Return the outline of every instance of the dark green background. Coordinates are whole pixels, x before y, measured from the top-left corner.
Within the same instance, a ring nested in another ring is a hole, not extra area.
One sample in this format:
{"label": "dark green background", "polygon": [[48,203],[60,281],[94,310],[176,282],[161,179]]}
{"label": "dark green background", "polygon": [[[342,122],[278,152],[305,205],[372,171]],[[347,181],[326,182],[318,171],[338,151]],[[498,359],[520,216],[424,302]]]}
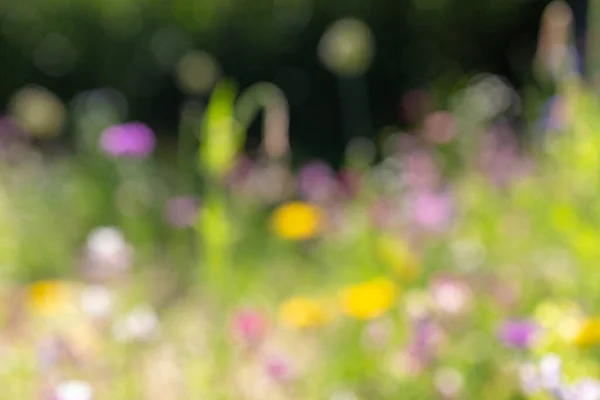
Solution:
{"label": "dark green background", "polygon": [[[352,15],[367,22],[375,34],[377,51],[374,63],[365,77],[373,135],[384,126],[404,124],[399,108],[399,98],[409,89],[442,85],[479,71],[493,72],[508,76],[519,88],[531,80],[530,65],[534,50],[541,12],[547,1],[537,0],[428,0],[403,1],[381,0],[366,1],[272,0],[102,0],[6,0],[0,3],[1,28],[0,53],[2,76],[0,83],[0,101],[5,105],[15,90],[28,83],[37,83],[52,90],[68,101],[79,91],[108,86],[121,90],[130,102],[130,118],[146,121],[164,135],[174,135],[180,106],[185,96],[178,90],[172,73],[160,68],[150,52],[153,35],[164,29],[176,30],[189,39],[194,48],[209,51],[218,59],[225,74],[234,77],[242,88],[261,80],[273,81],[283,89],[292,104],[291,124],[293,144],[297,154],[337,161],[344,143],[339,106],[339,81],[319,63],[316,52],[317,43],[327,26],[338,18]],[[75,67],[68,75],[57,77],[47,76],[34,65],[31,55],[36,45],[48,34],[54,32],[67,36],[74,44],[79,55]],[[301,70],[307,78],[303,81],[285,72]],[[441,86],[442,92],[452,87]]]}

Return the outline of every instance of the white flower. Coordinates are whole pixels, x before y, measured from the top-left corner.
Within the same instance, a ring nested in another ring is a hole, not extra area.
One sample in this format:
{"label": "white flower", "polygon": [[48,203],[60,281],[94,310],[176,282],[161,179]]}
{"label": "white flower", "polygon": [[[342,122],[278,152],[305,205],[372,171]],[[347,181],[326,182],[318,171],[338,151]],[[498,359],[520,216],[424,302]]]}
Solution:
{"label": "white flower", "polygon": [[95,254],[102,256],[103,255],[109,257],[120,251],[126,246],[126,242],[124,236],[118,229],[111,227],[102,227],[94,230],[89,234],[87,241],[87,246],[89,250]]}
{"label": "white flower", "polygon": [[569,395],[568,399],[579,400],[600,400],[600,381],[593,379],[584,379],[579,381],[569,389]]}
{"label": "white flower", "polygon": [[541,384],[544,388],[551,390],[559,388],[561,384],[561,375],[562,363],[560,359],[556,354],[550,354],[543,357],[540,361],[539,365]]}
{"label": "white flower", "polygon": [[116,339],[123,342],[127,342],[139,340],[150,340],[158,333],[159,325],[158,317],[153,309],[147,306],[140,306],[129,313],[127,317],[122,320],[117,322],[113,327],[113,333]]}
{"label": "white flower", "polygon": [[55,395],[57,400],[93,400],[93,390],[91,386],[87,383],[82,381],[77,381],[73,380],[71,381],[66,381],[59,384],[55,391]]}
{"label": "white flower", "polygon": [[110,313],[113,301],[111,292],[103,286],[99,285],[96,285],[85,288],[81,294],[81,308],[89,315],[96,318],[104,318]]}
{"label": "white flower", "polygon": [[86,260],[85,271],[88,277],[104,279],[119,275],[131,267],[132,263],[133,251],[123,235],[117,228],[111,227],[101,227],[92,231],[88,236],[86,246]]}

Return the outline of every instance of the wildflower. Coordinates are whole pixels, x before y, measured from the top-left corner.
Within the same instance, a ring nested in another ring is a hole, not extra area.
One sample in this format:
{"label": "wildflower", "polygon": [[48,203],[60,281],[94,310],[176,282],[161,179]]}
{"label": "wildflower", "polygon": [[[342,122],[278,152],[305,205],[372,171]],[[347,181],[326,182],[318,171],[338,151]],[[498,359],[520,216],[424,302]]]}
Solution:
{"label": "wildflower", "polygon": [[454,117],[451,113],[444,111],[436,111],[427,116],[424,123],[424,135],[427,140],[435,144],[445,144],[450,142],[455,137],[457,125]]}
{"label": "wildflower", "polygon": [[562,362],[559,356],[552,354],[548,354],[541,359],[539,363],[540,382],[543,388],[550,390],[556,390],[560,387],[562,379]]}
{"label": "wildflower", "polygon": [[319,301],[310,298],[302,297],[293,297],[282,304],[279,309],[279,316],[281,321],[285,326],[298,329],[309,328],[322,325],[326,323],[328,319],[327,311]]}
{"label": "wildflower", "polygon": [[301,202],[290,202],[278,208],[274,213],[271,220],[272,229],[283,239],[300,241],[309,239],[315,236],[321,228],[322,220],[321,210],[309,204]]}
{"label": "wildflower", "polygon": [[307,164],[301,169],[298,178],[299,189],[303,197],[312,201],[322,201],[331,197],[336,185],[334,172],[332,170],[326,163],[316,161]]}
{"label": "wildflower", "polygon": [[565,390],[565,400],[600,400],[600,381],[596,379],[587,378],[579,380],[574,384]]}
{"label": "wildflower", "polygon": [[377,278],[372,280],[349,287],[341,291],[341,302],[342,310],[348,315],[358,319],[367,320],[377,318],[391,308],[397,296],[397,290],[396,286],[391,280],[384,278]]}
{"label": "wildflower", "polygon": [[57,387],[55,391],[55,396],[56,400],[93,400],[93,390],[91,386],[86,382],[82,381],[77,381],[73,380],[71,381],[65,381],[60,383]]}
{"label": "wildflower", "polygon": [[574,342],[575,338],[581,330],[581,323],[583,316],[582,312],[578,306],[574,303],[569,301],[547,301],[537,306],[534,312],[534,319],[549,333],[545,340],[548,341],[553,341],[557,339],[561,341]]}
{"label": "wildflower", "polygon": [[91,279],[110,279],[121,275],[127,271],[132,265],[133,251],[121,232],[117,228],[111,227],[101,227],[92,231],[88,236],[85,251],[85,257],[84,274]]}
{"label": "wildflower", "polygon": [[441,181],[441,172],[432,155],[425,151],[419,149],[407,154],[402,164],[403,174],[403,178],[409,188],[420,190],[430,190],[435,187],[438,186]]}
{"label": "wildflower", "polygon": [[112,296],[109,290],[103,286],[99,285],[95,285],[83,289],[80,300],[82,309],[90,316],[96,318],[104,318],[110,313],[112,306]]}
{"label": "wildflower", "polygon": [[41,316],[54,316],[62,313],[72,305],[73,293],[72,288],[66,283],[60,281],[51,280],[36,282],[29,287],[27,299],[29,307],[33,314]]}
{"label": "wildflower", "polygon": [[44,339],[37,344],[36,349],[36,355],[39,366],[45,370],[50,369],[61,361],[64,357],[67,350],[64,341],[58,338],[53,337]]}
{"label": "wildflower", "polygon": [[518,374],[521,386],[526,395],[531,395],[535,394],[541,390],[539,379],[539,375],[536,364],[531,363],[526,363],[519,366],[518,370]]}
{"label": "wildflower", "polygon": [[266,361],[265,365],[266,371],[269,377],[274,380],[279,382],[288,381],[293,377],[291,361],[288,357],[281,355],[276,355],[274,356],[270,356]]}
{"label": "wildflower", "polygon": [[138,122],[133,122],[120,125],[116,125],[108,128],[101,134],[100,143],[101,149],[106,153],[115,157],[121,157],[144,158],[151,154],[155,146],[155,141],[154,132],[148,127],[142,123]]}
{"label": "wildflower", "polygon": [[253,310],[244,310],[237,312],[233,319],[233,324],[232,328],[234,337],[245,344],[253,346],[261,342],[266,334],[267,324],[266,320],[262,314]]}
{"label": "wildflower", "polygon": [[422,317],[413,322],[412,333],[412,338],[406,350],[414,362],[422,368],[424,368],[430,364],[445,343],[446,339],[445,335],[440,326],[431,319],[427,317]]}
{"label": "wildflower", "polygon": [[443,231],[449,225],[452,214],[452,203],[449,195],[442,193],[435,193],[426,191],[419,194],[413,199],[412,208],[412,214],[413,220],[417,226],[428,231]]}
{"label": "wildflower", "polygon": [[579,346],[583,347],[587,347],[596,345],[600,343],[600,318],[593,318],[585,320],[581,323],[580,327],[577,333],[574,338],[574,343]]}
{"label": "wildflower", "polygon": [[113,327],[113,333],[116,339],[123,342],[140,341],[145,341],[150,340],[157,334],[159,326],[158,317],[153,309],[147,306],[140,306],[129,313],[124,319],[117,322]]}
{"label": "wildflower", "polygon": [[499,336],[501,341],[508,346],[520,349],[524,349],[530,346],[535,337],[537,330],[537,325],[531,321],[523,320],[514,320],[512,321],[508,321],[502,325],[499,331]]}
{"label": "wildflower", "polygon": [[180,196],[176,197],[173,197],[168,200],[165,206],[164,217],[165,221],[174,228],[184,228],[192,226],[195,220],[199,206],[199,202],[197,198],[190,196]]}
{"label": "wildflower", "polygon": [[445,313],[456,315],[465,313],[470,307],[472,303],[472,293],[468,285],[457,277],[447,276],[442,276],[432,280],[430,287],[431,294],[438,309]]}

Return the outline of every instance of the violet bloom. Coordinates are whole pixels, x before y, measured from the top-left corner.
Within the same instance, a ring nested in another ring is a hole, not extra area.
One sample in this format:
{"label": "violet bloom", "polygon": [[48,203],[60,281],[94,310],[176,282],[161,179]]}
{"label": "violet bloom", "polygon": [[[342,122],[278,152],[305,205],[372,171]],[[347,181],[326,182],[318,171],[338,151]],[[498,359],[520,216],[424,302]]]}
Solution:
{"label": "violet bloom", "polygon": [[199,200],[197,198],[190,196],[177,196],[169,199],[165,205],[164,216],[165,221],[171,226],[175,228],[184,228],[192,226],[195,220],[200,204]]}
{"label": "violet bloom", "polygon": [[335,177],[333,171],[325,162],[315,161],[305,165],[300,171],[298,178],[299,188],[303,197],[311,201],[321,201],[326,199],[331,195],[335,185]]}
{"label": "violet bloom", "polygon": [[531,346],[537,332],[538,327],[533,322],[525,320],[515,320],[507,322],[502,325],[499,331],[499,338],[505,345],[519,349],[525,349]]}
{"label": "violet bloom", "polygon": [[413,330],[413,337],[407,348],[407,354],[415,365],[421,366],[419,369],[424,368],[432,362],[435,358],[440,346],[443,342],[443,333],[439,327],[428,317],[424,317],[415,319]]}
{"label": "violet bloom", "polygon": [[417,226],[428,231],[434,231],[438,232],[446,229],[450,223],[453,211],[453,206],[450,196],[445,193],[437,193],[426,191],[416,195],[413,201],[412,212],[413,220]]}
{"label": "violet bloom", "polygon": [[149,127],[142,123],[138,122],[133,122],[124,124],[111,126],[102,132],[100,139],[100,147],[105,153],[117,157],[144,158],[151,154],[155,146],[155,138],[154,133]]}

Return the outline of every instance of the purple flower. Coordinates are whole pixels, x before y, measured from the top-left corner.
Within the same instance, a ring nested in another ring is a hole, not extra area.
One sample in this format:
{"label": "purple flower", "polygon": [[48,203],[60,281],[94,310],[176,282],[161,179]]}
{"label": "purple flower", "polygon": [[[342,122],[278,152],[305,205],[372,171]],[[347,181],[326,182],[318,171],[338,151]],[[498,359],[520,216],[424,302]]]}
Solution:
{"label": "purple flower", "polygon": [[333,170],[325,163],[319,161],[315,161],[305,165],[300,171],[298,178],[301,193],[307,200],[316,201],[327,199],[331,195],[336,183]]}
{"label": "purple flower", "polygon": [[165,206],[164,214],[164,218],[167,223],[173,227],[178,228],[185,228],[193,225],[199,206],[199,201],[197,198],[190,196],[176,196],[178,197],[173,197],[168,200]]}
{"label": "purple flower", "polygon": [[505,322],[501,327],[499,331],[499,338],[506,346],[522,349],[528,348],[532,343],[539,328],[532,322],[527,320],[514,320]]}
{"label": "purple flower", "polygon": [[101,149],[106,153],[116,157],[124,157],[143,158],[148,156],[153,150],[155,146],[155,140],[154,133],[149,127],[142,123],[138,122],[125,123],[127,124],[111,126],[101,133],[100,144]]}

